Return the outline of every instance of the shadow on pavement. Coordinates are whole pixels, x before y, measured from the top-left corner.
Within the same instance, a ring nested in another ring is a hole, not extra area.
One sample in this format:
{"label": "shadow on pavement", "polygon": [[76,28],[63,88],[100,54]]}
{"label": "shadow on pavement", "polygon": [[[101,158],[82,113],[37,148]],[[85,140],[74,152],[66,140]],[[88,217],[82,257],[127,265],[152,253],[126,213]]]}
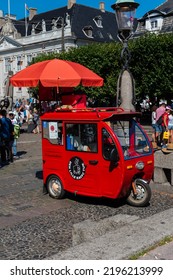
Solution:
{"label": "shadow on pavement", "polygon": [[101,205],[116,208],[118,208],[126,204],[127,204],[125,199],[124,198],[118,199],[112,199],[106,198],[100,197],[102,198],[93,197],[83,196],[77,195],[77,196],[71,193],[67,192],[66,193],[65,198],[67,198],[73,201],[75,201],[79,203],[91,205]]}
{"label": "shadow on pavement", "polygon": [[28,152],[24,151],[19,151],[18,154],[18,156],[21,156],[26,154]]}
{"label": "shadow on pavement", "polygon": [[35,175],[36,177],[37,178],[41,180],[43,180],[43,171],[42,170],[40,171],[36,171]]}

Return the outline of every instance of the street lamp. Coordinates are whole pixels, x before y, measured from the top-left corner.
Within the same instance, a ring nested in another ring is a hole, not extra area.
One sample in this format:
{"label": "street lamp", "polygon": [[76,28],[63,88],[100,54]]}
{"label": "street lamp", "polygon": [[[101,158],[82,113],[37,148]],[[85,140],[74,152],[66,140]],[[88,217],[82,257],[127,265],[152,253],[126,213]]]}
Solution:
{"label": "street lamp", "polygon": [[115,11],[118,28],[118,36],[119,40],[123,43],[123,48],[121,53],[121,57],[123,61],[123,68],[121,72],[118,80],[117,91],[117,105],[120,106],[120,105],[126,109],[134,110],[135,98],[134,86],[134,82],[133,77],[128,68],[129,61],[131,56],[128,47],[128,41],[132,36],[133,35],[134,23],[136,9],[140,5],[133,0],[124,1],[126,0],[117,0],[116,3],[111,6]]}

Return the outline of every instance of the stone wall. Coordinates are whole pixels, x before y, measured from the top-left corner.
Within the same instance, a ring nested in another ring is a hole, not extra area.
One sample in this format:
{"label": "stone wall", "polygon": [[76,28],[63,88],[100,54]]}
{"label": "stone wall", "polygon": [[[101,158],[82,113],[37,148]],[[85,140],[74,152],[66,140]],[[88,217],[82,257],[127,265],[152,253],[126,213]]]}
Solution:
{"label": "stone wall", "polygon": [[168,182],[172,187],[173,185],[173,152],[167,153],[162,152],[164,151],[156,151],[154,155],[155,164],[153,165],[155,166],[154,171],[154,179],[153,177],[154,183],[156,183],[162,184]]}

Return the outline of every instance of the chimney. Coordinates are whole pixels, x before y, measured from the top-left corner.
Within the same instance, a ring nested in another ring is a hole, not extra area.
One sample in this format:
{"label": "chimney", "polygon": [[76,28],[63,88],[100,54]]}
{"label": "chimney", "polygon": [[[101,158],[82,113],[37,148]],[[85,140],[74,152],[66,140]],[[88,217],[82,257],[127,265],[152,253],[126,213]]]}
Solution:
{"label": "chimney", "polygon": [[29,20],[33,20],[32,19],[37,13],[37,8],[29,8]]}
{"label": "chimney", "polygon": [[68,0],[68,3],[67,8],[70,9],[72,8],[73,4],[77,3],[76,2],[76,0]]}
{"label": "chimney", "polygon": [[100,2],[99,7],[99,9],[103,12],[105,12],[105,3],[104,2]]}

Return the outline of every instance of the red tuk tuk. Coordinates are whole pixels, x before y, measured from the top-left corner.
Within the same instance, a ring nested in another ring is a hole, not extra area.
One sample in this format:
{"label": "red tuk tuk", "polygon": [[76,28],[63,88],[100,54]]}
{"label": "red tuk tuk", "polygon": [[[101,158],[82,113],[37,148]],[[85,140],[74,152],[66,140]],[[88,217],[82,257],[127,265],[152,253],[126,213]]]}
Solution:
{"label": "red tuk tuk", "polygon": [[41,117],[42,123],[42,136],[43,174],[44,186],[51,197],[59,199],[63,197],[67,191],[79,195],[98,197],[105,197],[113,199],[124,197],[130,205],[137,206],[145,206],[149,203],[151,196],[151,190],[149,184],[153,174],[154,164],[153,150],[150,142],[144,130],[136,120],[141,113],[126,111],[121,108],[111,108],[85,108],[81,109],[75,108],[71,109],[65,108],[60,108],[53,112],[47,112]]}

